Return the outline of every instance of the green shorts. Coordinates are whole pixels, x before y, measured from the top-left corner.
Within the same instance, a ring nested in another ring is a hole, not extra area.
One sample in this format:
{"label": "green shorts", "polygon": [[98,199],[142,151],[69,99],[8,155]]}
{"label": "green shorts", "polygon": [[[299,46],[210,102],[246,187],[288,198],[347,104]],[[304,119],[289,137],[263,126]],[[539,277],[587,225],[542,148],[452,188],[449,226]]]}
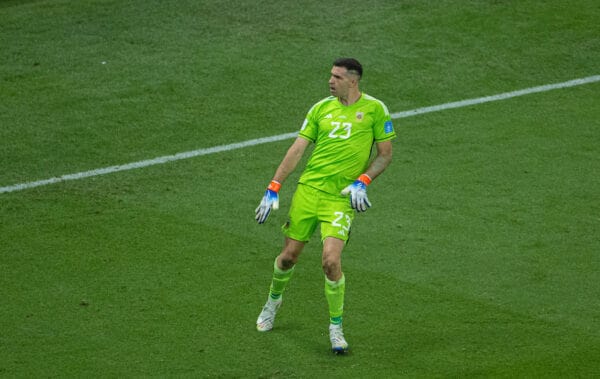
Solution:
{"label": "green shorts", "polygon": [[348,241],[351,225],[354,218],[354,212],[350,205],[349,199],[340,195],[333,195],[299,183],[297,189],[293,197],[289,213],[289,218],[282,228],[283,233],[288,237],[295,240],[306,242],[310,239],[319,222],[321,226],[321,241],[330,236],[344,241]]}

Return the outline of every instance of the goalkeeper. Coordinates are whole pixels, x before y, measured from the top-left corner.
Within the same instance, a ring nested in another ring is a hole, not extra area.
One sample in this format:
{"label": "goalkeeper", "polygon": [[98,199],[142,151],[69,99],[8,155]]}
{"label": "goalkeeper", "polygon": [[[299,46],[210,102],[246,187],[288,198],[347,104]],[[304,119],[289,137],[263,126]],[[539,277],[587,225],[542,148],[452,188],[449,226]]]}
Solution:
{"label": "goalkeeper", "polygon": [[[294,267],[305,245],[319,224],[322,244],[322,265],[325,276],[325,294],[329,308],[329,333],[332,350],[337,353],[344,353],[349,349],[342,330],[342,321],[345,287],[345,279],[341,263],[342,252],[348,240],[355,212],[365,212],[371,205],[367,193],[367,186],[387,168],[392,158],[392,139],[396,137],[388,110],[382,102],[360,91],[359,84],[362,74],[362,66],[357,60],[350,58],[340,58],[333,63],[329,85],[331,95],[315,104],[309,111],[296,140],[291,146],[277,169],[256,211],[256,221],[260,224],[264,223],[272,210],[279,209],[278,193],[285,180],[295,169],[309,144],[314,143],[315,147],[300,179],[289,210],[289,218],[282,228],[285,238],[284,247],[275,260],[269,295],[266,303],[257,320],[257,330],[267,331],[273,328],[276,313],[281,304],[284,290],[294,271]],[[370,160],[373,144],[376,149],[375,158]]]}

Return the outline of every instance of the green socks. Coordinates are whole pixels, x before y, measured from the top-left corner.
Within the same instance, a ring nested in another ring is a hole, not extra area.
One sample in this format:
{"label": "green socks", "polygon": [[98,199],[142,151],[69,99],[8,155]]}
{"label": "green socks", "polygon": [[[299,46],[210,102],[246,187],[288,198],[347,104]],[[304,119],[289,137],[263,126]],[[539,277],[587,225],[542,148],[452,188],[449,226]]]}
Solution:
{"label": "green socks", "polygon": [[277,267],[277,258],[274,264],[273,276],[270,288],[269,297],[273,300],[278,300],[281,296],[285,289],[287,284],[292,276],[294,271],[294,267],[288,270],[284,271]]}
{"label": "green socks", "polygon": [[[338,325],[342,323],[342,319],[344,303],[345,287],[345,277],[342,273],[342,277],[337,281],[332,281],[325,277],[325,294],[329,308],[330,323],[333,324]],[[288,270],[282,270],[277,267],[277,260],[275,260],[272,280],[269,293],[269,298],[274,301],[276,301],[280,299],[286,287],[294,272],[294,267]]]}
{"label": "green socks", "polygon": [[342,277],[337,281],[332,281],[325,277],[325,294],[329,307],[330,323],[338,325],[342,323],[342,318],[344,302],[345,286],[345,277],[342,273]]}

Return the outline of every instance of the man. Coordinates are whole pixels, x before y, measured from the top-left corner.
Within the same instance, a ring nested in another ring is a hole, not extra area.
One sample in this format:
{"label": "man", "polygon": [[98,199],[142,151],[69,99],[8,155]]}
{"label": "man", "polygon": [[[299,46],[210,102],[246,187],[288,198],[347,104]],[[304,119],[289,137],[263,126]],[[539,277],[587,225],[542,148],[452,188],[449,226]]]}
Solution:
{"label": "man", "polygon": [[[364,212],[371,206],[366,193],[367,186],[386,169],[392,158],[392,139],[396,137],[388,110],[382,102],[359,91],[359,84],[362,74],[362,66],[357,60],[350,58],[340,58],[333,63],[329,85],[331,95],[315,104],[309,111],[296,140],[289,149],[276,171],[256,211],[257,223],[264,223],[272,209],[278,209],[279,204],[278,193],[282,183],[293,172],[310,142],[315,143],[315,148],[300,179],[290,207],[289,219],[282,228],[285,238],[284,247],[276,259],[268,299],[257,320],[257,331],[267,331],[273,328],[276,313],[281,304],[284,290],[293,273],[295,265],[304,247],[319,223],[322,243],[322,265],[325,275],[325,293],[329,308],[330,324],[329,328],[332,350],[336,353],[344,353],[349,349],[342,330],[342,321],[345,287],[345,277],[342,270],[341,256],[349,235],[355,211]],[[373,143],[377,152],[374,159],[370,160]]]}

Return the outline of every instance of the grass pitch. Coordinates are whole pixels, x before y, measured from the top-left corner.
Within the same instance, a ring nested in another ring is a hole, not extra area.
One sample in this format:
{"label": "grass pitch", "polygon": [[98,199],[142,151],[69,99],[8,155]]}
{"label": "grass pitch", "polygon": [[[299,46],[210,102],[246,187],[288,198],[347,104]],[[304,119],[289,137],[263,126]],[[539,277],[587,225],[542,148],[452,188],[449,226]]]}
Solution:
{"label": "grass pitch", "polygon": [[[369,189],[373,208],[358,217],[343,261],[347,282],[345,329],[352,353],[340,358],[330,353],[318,238],[311,241],[300,261],[272,333],[256,333],[253,325],[267,294],[273,259],[282,245],[279,226],[283,223],[298,172],[283,186],[280,210],[262,227],[253,222],[253,211],[290,141],[282,141],[114,174],[0,194],[0,326],[0,375],[10,377],[160,376],[165,377],[595,377],[600,371],[600,146],[600,84],[591,84],[396,120],[395,161]],[[366,1],[361,3],[206,1],[0,1],[0,187],[297,130],[309,106],[327,94],[326,83],[333,58],[354,55],[366,66],[362,90],[383,100],[395,112],[600,74],[599,5],[583,1]]]}

